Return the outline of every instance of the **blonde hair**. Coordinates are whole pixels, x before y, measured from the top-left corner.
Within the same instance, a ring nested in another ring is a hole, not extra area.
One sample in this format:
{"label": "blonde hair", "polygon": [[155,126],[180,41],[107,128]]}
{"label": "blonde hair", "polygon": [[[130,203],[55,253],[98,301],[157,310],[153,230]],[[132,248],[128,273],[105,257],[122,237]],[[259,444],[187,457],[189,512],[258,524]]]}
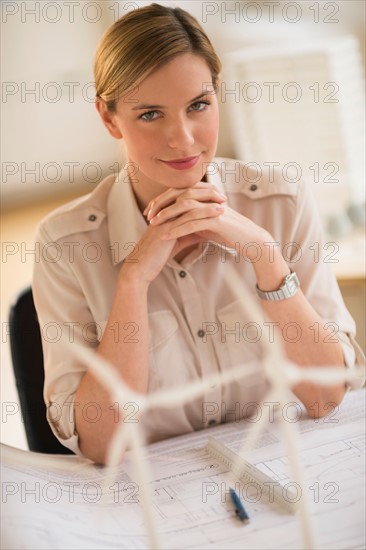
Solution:
{"label": "blonde hair", "polygon": [[171,60],[179,54],[192,53],[202,57],[206,62],[211,72],[213,88],[216,90],[221,67],[221,63],[209,39],[198,22],[191,14],[180,8],[171,8],[154,3],[127,13],[107,29],[100,39],[95,53],[94,70],[96,96],[104,100],[110,111],[115,111],[117,102],[120,97],[128,93],[153,71]]}

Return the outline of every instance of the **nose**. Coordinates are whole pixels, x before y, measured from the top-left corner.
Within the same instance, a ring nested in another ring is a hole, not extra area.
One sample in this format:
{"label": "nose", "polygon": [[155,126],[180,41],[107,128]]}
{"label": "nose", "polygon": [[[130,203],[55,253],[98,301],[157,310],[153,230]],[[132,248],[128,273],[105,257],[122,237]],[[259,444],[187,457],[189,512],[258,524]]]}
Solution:
{"label": "nose", "polygon": [[184,118],[179,118],[172,121],[168,129],[167,134],[167,141],[170,148],[188,152],[191,146],[194,142],[192,122]]}

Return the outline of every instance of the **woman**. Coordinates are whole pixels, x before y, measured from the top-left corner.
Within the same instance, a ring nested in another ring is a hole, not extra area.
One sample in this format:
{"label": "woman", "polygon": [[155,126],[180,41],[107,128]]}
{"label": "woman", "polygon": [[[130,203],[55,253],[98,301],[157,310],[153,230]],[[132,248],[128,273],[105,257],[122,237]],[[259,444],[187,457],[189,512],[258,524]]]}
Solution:
{"label": "woman", "polygon": [[[290,360],[305,368],[311,365],[337,365],[341,370],[363,360],[354,339],[355,325],[344,305],[335,279],[325,263],[314,261],[312,246],[319,241],[319,221],[307,189],[301,184],[290,184],[277,175],[273,183],[264,177],[254,186],[240,163],[229,159],[215,159],[219,126],[217,91],[221,66],[217,56],[198,22],[184,10],[153,4],[126,14],[105,32],[97,48],[95,61],[96,109],[111,136],[124,141],[128,162],[116,179],[109,175],[92,193],[57,210],[40,223],[38,239],[42,246],[57,245],[58,257],[50,262],[46,257],[35,266],[33,289],[41,326],[54,323],[63,330],[57,342],[44,340],[46,404],[58,413],[49,416],[54,433],[66,447],[102,463],[116,423],[116,409],[108,393],[73,355],[73,342],[90,347],[116,366],[122,378],[132,389],[143,393],[182,385],[207,374],[219,372],[241,363],[246,364],[257,355],[258,339],[244,332],[251,325],[243,301],[248,288],[262,306],[265,328],[276,333]],[[260,367],[257,375],[222,388],[214,386],[201,398],[169,411],[155,410],[142,420],[149,441],[153,441],[232,419],[232,410],[245,414],[243,405],[262,399],[266,386]],[[324,388],[311,383],[300,383],[293,389],[312,417],[325,416],[344,396],[345,384]],[[133,404],[125,404],[123,415],[134,414]],[[285,261],[282,250],[292,248]]]}

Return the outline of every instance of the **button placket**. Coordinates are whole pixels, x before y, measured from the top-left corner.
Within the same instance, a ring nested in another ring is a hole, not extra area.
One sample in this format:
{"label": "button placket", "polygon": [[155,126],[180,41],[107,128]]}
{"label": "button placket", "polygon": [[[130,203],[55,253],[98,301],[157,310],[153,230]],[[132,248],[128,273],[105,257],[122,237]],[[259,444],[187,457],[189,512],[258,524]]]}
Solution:
{"label": "button placket", "polygon": [[[192,329],[196,328],[194,333],[196,344],[196,351],[199,357],[202,377],[206,377],[219,372],[219,368],[217,364],[216,354],[213,348],[213,343],[204,338],[207,332],[200,327],[205,319],[205,314],[202,307],[202,298],[197,288],[195,281],[186,270],[181,269],[177,272],[177,281],[184,305],[184,309],[188,322]],[[203,402],[202,419],[204,426],[208,426],[208,422],[213,419],[218,425],[221,420],[221,388],[219,384],[210,384],[208,388],[203,391],[202,398]],[[204,409],[206,403],[210,411],[213,405],[214,412],[207,414],[207,418],[204,418]]]}

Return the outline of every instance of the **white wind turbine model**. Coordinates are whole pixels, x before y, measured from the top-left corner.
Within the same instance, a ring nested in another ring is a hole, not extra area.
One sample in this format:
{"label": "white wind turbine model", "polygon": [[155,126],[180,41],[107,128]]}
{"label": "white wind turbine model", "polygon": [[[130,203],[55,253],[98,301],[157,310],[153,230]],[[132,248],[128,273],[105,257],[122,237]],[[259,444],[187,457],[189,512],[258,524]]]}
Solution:
{"label": "white wind turbine model", "polygon": [[[231,369],[190,383],[181,388],[161,390],[146,395],[132,391],[124,382],[116,368],[98,355],[83,347],[74,345],[74,351],[99,381],[110,393],[113,399],[119,403],[132,401],[137,404],[140,418],[155,406],[167,408],[185,403],[203,394],[205,390],[214,384],[226,384],[238,380],[238,376],[244,378],[258,371],[258,363],[235,366]],[[263,339],[264,357],[261,359],[267,379],[270,383],[270,388],[263,400],[278,402],[283,408],[289,400],[289,389],[302,380],[313,381],[325,386],[329,386],[353,380],[355,374],[351,374],[344,369],[332,367],[300,368],[288,362],[275,338],[271,343],[268,339]],[[121,462],[124,451],[130,446],[134,461],[133,463],[141,494],[142,503],[151,548],[162,549],[153,513],[153,498],[149,480],[149,466],[143,455],[144,440],[140,423],[126,423],[122,420],[117,427],[111,440],[106,461],[111,475],[115,475],[117,465]],[[314,534],[314,528],[310,514],[310,505],[304,489],[303,472],[298,450],[298,437],[297,430],[293,424],[286,421],[283,415],[279,415],[282,426],[293,478],[301,488],[302,496],[298,505],[299,517],[304,547],[310,550],[318,548]],[[260,421],[253,424],[247,442],[238,453],[237,461],[250,450],[265,428],[264,414]],[[247,294],[246,307],[252,321],[261,322],[262,315],[258,306],[251,297]],[[239,465],[234,461],[232,470]]]}

